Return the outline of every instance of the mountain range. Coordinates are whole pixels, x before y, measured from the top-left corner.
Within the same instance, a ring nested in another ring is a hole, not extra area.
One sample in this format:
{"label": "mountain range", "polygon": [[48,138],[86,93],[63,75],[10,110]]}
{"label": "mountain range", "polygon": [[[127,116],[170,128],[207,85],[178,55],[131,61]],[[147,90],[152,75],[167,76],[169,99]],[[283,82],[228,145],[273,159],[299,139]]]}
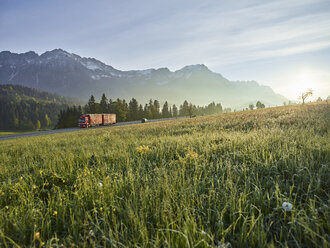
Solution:
{"label": "mountain range", "polygon": [[157,99],[162,102],[166,100],[172,104],[181,104],[185,100],[198,105],[205,105],[213,101],[222,103],[223,106],[235,108],[243,108],[259,100],[267,106],[280,105],[287,100],[284,96],[277,94],[268,86],[260,85],[254,81],[230,81],[218,73],[213,72],[202,64],[186,66],[179,70],[173,72],[166,68],[140,70],[122,71],[93,58],[87,58],[59,49],[55,49],[39,55],[32,51],[19,54],[8,51],[0,52],[0,84],[16,84],[71,97],[75,97],[87,100],[92,94],[98,98],[103,92],[110,98],[114,99],[119,98],[129,99],[133,97],[142,103],[147,102],[151,99]]}

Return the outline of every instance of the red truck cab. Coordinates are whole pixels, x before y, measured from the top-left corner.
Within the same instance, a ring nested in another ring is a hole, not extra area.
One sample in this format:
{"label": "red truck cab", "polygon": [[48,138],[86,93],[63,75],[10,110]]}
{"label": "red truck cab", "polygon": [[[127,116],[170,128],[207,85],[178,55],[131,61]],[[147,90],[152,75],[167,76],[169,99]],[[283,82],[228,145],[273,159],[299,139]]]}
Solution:
{"label": "red truck cab", "polygon": [[87,128],[89,127],[89,120],[88,115],[82,115],[78,120],[78,127]]}

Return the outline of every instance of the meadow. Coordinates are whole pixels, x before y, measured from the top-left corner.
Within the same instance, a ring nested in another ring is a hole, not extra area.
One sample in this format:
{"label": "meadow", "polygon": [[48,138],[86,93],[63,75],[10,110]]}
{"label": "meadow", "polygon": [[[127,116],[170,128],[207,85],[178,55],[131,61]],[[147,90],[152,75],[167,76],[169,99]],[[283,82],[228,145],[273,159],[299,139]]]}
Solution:
{"label": "meadow", "polygon": [[[24,138],[0,142],[0,247],[220,247],[329,247],[330,237],[329,193],[330,185],[330,138],[329,134],[330,108],[327,102],[287,106],[249,111],[118,127],[113,127],[70,133]],[[281,206],[285,201],[293,205],[289,212]]]}
{"label": "meadow", "polygon": [[0,131],[0,136],[5,135],[18,134],[23,133],[25,132],[19,132],[5,131]]}

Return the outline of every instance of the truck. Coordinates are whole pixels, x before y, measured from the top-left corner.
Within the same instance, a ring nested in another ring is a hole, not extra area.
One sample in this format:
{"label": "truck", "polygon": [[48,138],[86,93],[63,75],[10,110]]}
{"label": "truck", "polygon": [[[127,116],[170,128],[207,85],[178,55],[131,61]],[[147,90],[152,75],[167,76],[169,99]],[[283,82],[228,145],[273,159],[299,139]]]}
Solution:
{"label": "truck", "polygon": [[103,126],[108,125],[115,124],[116,122],[116,114],[83,114],[85,115],[81,115],[78,120],[78,127],[85,128],[103,125]]}

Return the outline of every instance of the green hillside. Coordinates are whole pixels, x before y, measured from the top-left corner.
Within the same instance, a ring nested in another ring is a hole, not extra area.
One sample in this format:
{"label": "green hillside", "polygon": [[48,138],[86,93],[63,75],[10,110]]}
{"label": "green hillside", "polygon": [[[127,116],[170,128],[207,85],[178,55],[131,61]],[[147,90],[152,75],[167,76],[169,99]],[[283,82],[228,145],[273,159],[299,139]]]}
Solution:
{"label": "green hillside", "polygon": [[25,86],[6,84],[8,85],[0,85],[0,94],[2,97],[6,97],[12,100],[20,101],[21,100],[31,100],[29,99],[33,98],[36,100],[50,103],[53,102],[71,104],[79,100],[77,99],[65,97],[57,94],[50,93],[32,88],[26,87]]}
{"label": "green hillside", "polygon": [[64,97],[59,95],[37,90],[35,89],[17,85],[0,85],[0,130],[28,130],[49,129],[54,127],[57,121],[60,111],[78,102],[78,100]]}
{"label": "green hillside", "polygon": [[[330,218],[329,211],[330,159],[329,127],[330,109],[326,101],[315,104],[297,105],[210,116],[118,127],[112,127],[78,132],[18,139],[0,142],[0,247],[207,247],[329,247]],[[285,210],[282,204],[290,206]]]}

